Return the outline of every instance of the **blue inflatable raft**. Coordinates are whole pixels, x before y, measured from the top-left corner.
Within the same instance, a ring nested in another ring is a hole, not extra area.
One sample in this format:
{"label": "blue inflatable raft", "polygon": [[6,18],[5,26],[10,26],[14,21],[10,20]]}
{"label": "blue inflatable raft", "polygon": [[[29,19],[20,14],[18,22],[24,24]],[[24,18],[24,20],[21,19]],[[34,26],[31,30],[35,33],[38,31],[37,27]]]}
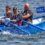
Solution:
{"label": "blue inflatable raft", "polygon": [[39,33],[43,31],[45,31],[45,22],[43,22],[37,25],[33,25],[29,23],[25,22],[27,25],[23,26],[19,26],[15,24],[12,25],[8,27],[9,26],[4,25],[0,25],[0,31],[8,31],[12,33],[21,34],[25,34],[23,35],[28,34],[35,34]]}

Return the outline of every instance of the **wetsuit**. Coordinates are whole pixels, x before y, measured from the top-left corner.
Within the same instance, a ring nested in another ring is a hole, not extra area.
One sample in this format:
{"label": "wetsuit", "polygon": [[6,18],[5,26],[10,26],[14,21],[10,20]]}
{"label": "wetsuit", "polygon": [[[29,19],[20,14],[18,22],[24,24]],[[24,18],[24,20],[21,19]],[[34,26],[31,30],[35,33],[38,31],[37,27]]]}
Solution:
{"label": "wetsuit", "polygon": [[22,20],[21,22],[22,17],[21,14],[19,14],[15,16],[13,14],[12,19],[13,21],[13,19],[17,21],[13,22],[18,25],[22,25]]}

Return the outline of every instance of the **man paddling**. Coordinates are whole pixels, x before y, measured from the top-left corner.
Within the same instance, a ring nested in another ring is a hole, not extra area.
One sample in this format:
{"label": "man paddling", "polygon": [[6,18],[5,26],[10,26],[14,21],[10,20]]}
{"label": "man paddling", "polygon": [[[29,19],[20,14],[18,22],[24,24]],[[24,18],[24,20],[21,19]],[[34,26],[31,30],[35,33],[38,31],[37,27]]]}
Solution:
{"label": "man paddling", "polygon": [[25,21],[33,22],[32,21],[32,13],[30,9],[29,8],[29,4],[27,3],[25,4],[24,5],[24,9],[23,16],[22,16]]}
{"label": "man paddling", "polygon": [[2,17],[1,21],[0,19],[0,24],[6,24],[6,26],[9,21],[12,15],[11,10],[11,8],[8,4],[6,7],[6,14],[5,12],[4,17]]}
{"label": "man paddling", "polygon": [[13,15],[11,19],[12,19],[13,23],[14,23],[20,26],[21,24],[22,26],[22,22],[21,19],[22,21],[22,16],[21,15],[18,11],[17,7],[13,7]]}

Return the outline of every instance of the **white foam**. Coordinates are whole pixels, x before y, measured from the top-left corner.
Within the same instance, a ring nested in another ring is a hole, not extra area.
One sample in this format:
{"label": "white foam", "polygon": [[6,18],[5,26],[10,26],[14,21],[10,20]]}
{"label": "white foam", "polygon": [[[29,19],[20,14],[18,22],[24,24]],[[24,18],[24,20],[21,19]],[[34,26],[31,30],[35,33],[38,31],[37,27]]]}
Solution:
{"label": "white foam", "polygon": [[2,34],[6,35],[4,34],[9,35],[12,34],[8,31],[3,31]]}
{"label": "white foam", "polygon": [[32,24],[35,24],[33,25],[38,24],[42,22],[42,18],[38,18],[40,19],[34,19]]}

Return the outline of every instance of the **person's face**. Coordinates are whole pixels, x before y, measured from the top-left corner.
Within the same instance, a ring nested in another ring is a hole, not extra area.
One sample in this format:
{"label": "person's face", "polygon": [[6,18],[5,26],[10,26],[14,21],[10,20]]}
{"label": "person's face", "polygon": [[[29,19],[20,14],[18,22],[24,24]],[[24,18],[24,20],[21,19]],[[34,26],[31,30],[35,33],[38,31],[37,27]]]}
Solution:
{"label": "person's face", "polygon": [[29,10],[29,8],[24,8],[24,10]]}
{"label": "person's face", "polygon": [[11,8],[6,8],[6,16],[9,17],[10,17],[11,12]]}
{"label": "person's face", "polygon": [[12,13],[17,14],[18,10],[17,12],[17,9],[12,11],[14,12]]}
{"label": "person's face", "polygon": [[24,10],[28,10],[29,8],[29,4],[27,2],[24,6]]}
{"label": "person's face", "polygon": [[11,12],[11,8],[6,8],[6,14],[10,14]]}

